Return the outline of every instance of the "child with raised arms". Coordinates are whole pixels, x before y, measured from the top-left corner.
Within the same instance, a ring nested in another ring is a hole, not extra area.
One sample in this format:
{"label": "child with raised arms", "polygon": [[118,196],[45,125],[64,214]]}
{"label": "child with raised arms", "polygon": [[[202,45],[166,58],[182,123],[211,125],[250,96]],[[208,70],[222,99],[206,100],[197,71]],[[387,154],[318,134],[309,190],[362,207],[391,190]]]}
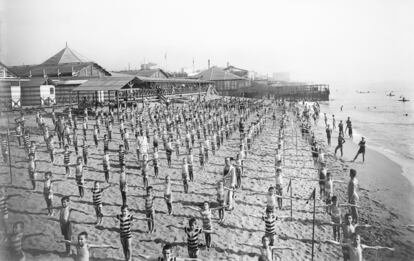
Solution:
{"label": "child with raised arms", "polygon": [[76,247],[77,252],[76,255],[76,261],[89,261],[90,255],[90,248],[115,248],[116,250],[116,247],[109,245],[101,244],[103,245],[91,244],[87,242],[88,238],[88,233],[85,231],[82,232],[78,234],[77,242],[74,242],[70,240],[65,239],[63,240],[57,240],[58,243],[65,243]]}

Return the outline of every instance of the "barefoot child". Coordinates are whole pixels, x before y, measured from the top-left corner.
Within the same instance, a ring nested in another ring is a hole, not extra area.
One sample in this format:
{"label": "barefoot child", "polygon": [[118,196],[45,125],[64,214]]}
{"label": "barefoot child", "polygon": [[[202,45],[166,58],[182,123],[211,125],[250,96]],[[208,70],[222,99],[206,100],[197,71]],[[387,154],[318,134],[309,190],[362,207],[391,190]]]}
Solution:
{"label": "barefoot child", "polygon": [[205,235],[206,246],[209,250],[211,247],[211,234],[213,233],[212,224],[212,211],[220,209],[222,209],[226,206],[222,206],[215,208],[211,208],[210,209],[209,204],[207,201],[203,203],[203,208],[201,209],[189,206],[184,206],[185,208],[189,208],[196,211],[199,211],[201,215],[203,224],[203,231]]}
{"label": "barefoot child", "polygon": [[[173,212],[173,204],[172,206],[173,200],[173,196],[171,186],[174,185],[182,185],[178,183],[171,182],[171,179],[169,175],[168,174],[165,178],[165,182],[164,183],[160,183],[154,184],[154,186],[159,185],[163,185],[165,186],[164,191],[164,199],[166,203],[168,211],[168,213],[170,216]],[[175,174],[175,173],[176,172],[172,173]]]}
{"label": "barefoot child", "polygon": [[61,240],[57,240],[58,243],[64,243],[69,244],[76,247],[77,252],[76,257],[76,261],[89,261],[90,254],[89,252],[90,248],[116,248],[110,245],[101,245],[91,244],[87,243],[88,237],[88,233],[84,231],[84,232],[79,233],[78,236],[77,242],[73,242],[70,240],[65,240],[67,239]]}
{"label": "barefoot child", "polygon": [[189,221],[189,227],[185,227],[185,232],[187,236],[187,241],[188,253],[190,258],[197,258],[199,253],[199,242],[198,237],[203,231],[203,229],[197,227],[197,222],[195,218],[191,218]]}
{"label": "barefoot child", "polygon": [[183,157],[183,159],[181,171],[183,183],[184,191],[186,193],[188,193],[189,185],[188,187],[189,174],[189,170],[187,162],[187,158],[185,157]]}
{"label": "barefoot child", "polygon": [[31,152],[29,155],[28,170],[29,178],[31,181],[32,185],[32,189],[35,190],[36,188],[36,175],[37,177],[36,169],[36,165],[35,161],[34,156]]}
{"label": "barefoot child", "polygon": [[[54,209],[60,209],[59,219],[60,221],[61,232],[65,240],[71,241],[72,233],[71,214],[73,210],[74,211],[87,215],[89,214],[83,211],[69,207],[70,199],[68,196],[64,196],[63,198],[62,196],[61,202],[62,206],[60,207],[54,207]],[[66,254],[70,256],[71,249],[70,244],[66,243]]]}
{"label": "barefoot child", "polygon": [[41,181],[44,183],[43,194],[46,204],[49,217],[53,215],[53,183],[57,182],[66,181],[62,179],[52,180],[52,172],[48,171],[44,174],[44,180],[38,180],[36,181]]}

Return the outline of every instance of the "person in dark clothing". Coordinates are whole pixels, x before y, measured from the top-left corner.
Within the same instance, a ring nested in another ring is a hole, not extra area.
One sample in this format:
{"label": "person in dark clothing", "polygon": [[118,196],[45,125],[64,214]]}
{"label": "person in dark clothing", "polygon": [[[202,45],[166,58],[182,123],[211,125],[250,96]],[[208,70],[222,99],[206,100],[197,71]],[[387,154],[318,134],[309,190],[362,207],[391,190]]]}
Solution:
{"label": "person in dark clothing", "polygon": [[362,137],[362,138],[358,145],[359,145],[359,149],[356,155],[353,160],[354,161],[356,160],[360,153],[361,154],[362,154],[363,161],[364,163],[365,157],[365,146],[366,142],[364,137]]}

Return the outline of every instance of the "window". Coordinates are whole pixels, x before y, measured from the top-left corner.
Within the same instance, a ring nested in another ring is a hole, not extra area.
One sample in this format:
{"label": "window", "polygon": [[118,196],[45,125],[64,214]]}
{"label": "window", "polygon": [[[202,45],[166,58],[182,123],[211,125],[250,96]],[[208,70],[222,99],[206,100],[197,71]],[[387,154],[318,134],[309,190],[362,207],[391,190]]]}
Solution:
{"label": "window", "polygon": [[53,95],[54,93],[54,87],[51,87],[50,90],[50,95]]}

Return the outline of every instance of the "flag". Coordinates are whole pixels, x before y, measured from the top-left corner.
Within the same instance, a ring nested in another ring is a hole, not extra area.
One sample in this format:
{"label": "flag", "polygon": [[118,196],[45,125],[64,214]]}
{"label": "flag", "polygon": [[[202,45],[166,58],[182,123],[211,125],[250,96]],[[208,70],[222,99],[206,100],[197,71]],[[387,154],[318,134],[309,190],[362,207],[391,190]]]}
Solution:
{"label": "flag", "polygon": [[316,189],[315,187],[313,190],[313,191],[309,197],[306,203],[307,204],[308,204],[310,200],[315,199]]}

